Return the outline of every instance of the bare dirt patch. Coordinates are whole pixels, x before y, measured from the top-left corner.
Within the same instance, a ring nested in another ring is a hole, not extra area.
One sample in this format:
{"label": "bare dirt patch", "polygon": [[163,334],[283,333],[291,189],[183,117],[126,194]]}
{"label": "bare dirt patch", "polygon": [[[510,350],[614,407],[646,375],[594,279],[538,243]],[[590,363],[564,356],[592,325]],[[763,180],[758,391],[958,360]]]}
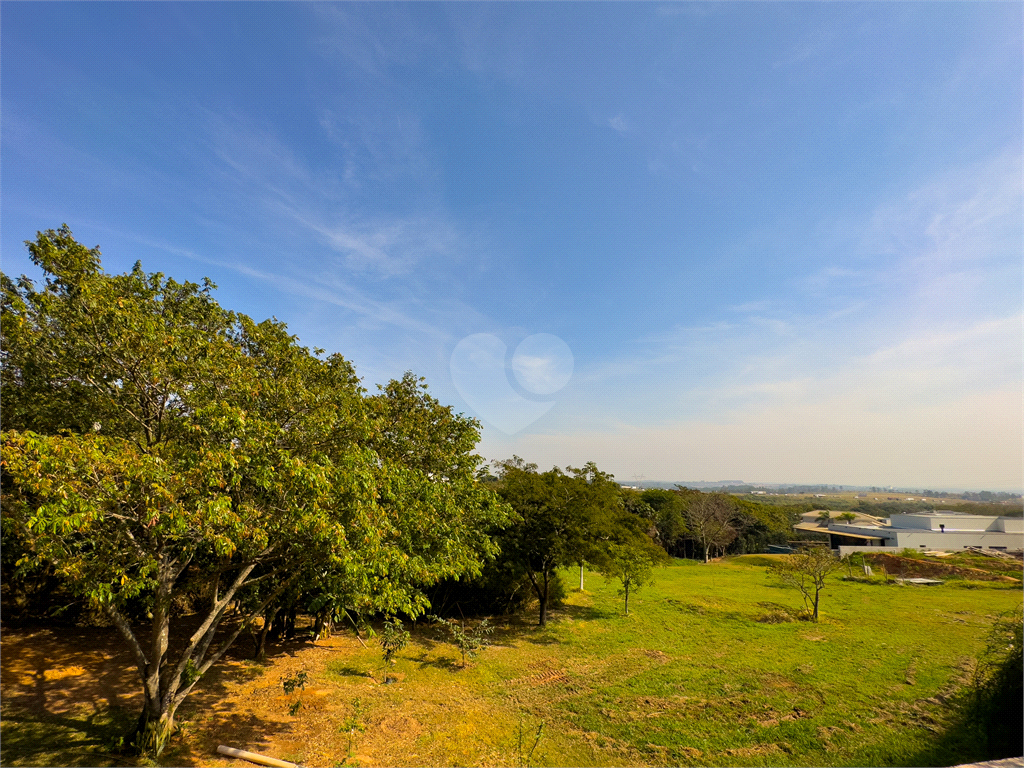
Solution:
{"label": "bare dirt patch", "polygon": [[933,578],[937,579],[955,577],[980,581],[1014,582],[1021,580],[980,569],[899,556],[886,553],[864,555],[874,568],[884,567],[890,576],[904,576],[914,578]]}
{"label": "bare dirt patch", "polygon": [[784,751],[777,743],[768,743],[770,744],[757,745],[752,747],[724,749],[724,753],[729,756],[746,757],[768,755]]}
{"label": "bare dirt patch", "polygon": [[644,649],[639,652],[658,663],[666,663],[671,660],[669,656],[660,650],[648,649]]}
{"label": "bare dirt patch", "polygon": [[[251,766],[245,762],[217,754],[220,743],[309,766],[387,765],[512,764],[507,742],[512,732],[491,703],[463,687],[431,685],[397,671],[388,672],[395,682],[385,686],[369,674],[380,670],[377,654],[350,634],[341,634],[314,643],[307,639],[270,645],[266,664],[251,660],[252,643],[243,637],[230,655],[211,670],[177,713],[180,730],[161,757],[160,764],[186,766]],[[51,629],[4,628],[2,638],[0,697],[5,725],[3,765],[134,765],[133,758],[113,753],[110,739],[125,732],[141,707],[140,685],[131,653],[113,629],[74,630],[66,633]],[[566,672],[548,668],[523,681],[523,688],[565,685]],[[454,656],[442,650],[408,662],[448,669]],[[306,672],[306,686],[286,694],[282,682]],[[98,738],[94,720],[98,713],[109,724]],[[34,746],[35,733],[49,734],[46,749]]]}
{"label": "bare dirt patch", "polygon": [[[305,670],[311,681],[324,680],[326,665],[358,647],[355,638],[340,636],[315,643],[297,641],[276,646],[267,665],[244,659],[246,640],[241,640],[235,654],[217,664],[178,712],[180,731],[161,760],[174,765],[228,766],[249,764],[217,755],[216,746],[224,744],[287,759],[300,758],[309,765],[334,765],[346,759],[347,739],[338,733],[338,725],[351,711],[351,702],[336,689],[313,684],[290,695],[284,693],[282,680]],[[3,628],[0,691],[4,718],[12,721],[51,720],[59,715],[70,728],[88,732],[92,716],[110,711],[135,716],[141,706],[140,684],[131,653],[114,629],[96,628],[63,630],[44,628]],[[376,729],[382,739],[396,746],[414,741],[420,730],[412,717],[383,718]],[[42,753],[12,754],[5,748],[4,764],[38,764]],[[91,743],[94,765],[119,762],[101,746]],[[371,752],[361,759],[361,765],[380,764]],[[367,677],[363,689],[382,688]],[[358,695],[360,685],[348,687]]]}
{"label": "bare dirt patch", "polygon": [[137,674],[130,652],[115,631],[103,628],[39,629],[23,629],[4,628],[2,636],[2,664],[0,668],[0,695],[6,708],[25,709],[52,715],[78,711],[84,704],[93,711],[103,708],[135,708],[141,706],[141,692],[135,681]]}
{"label": "bare dirt patch", "polygon": [[507,686],[512,687],[525,686],[531,688],[535,688],[550,685],[569,682],[568,676],[564,670],[551,669],[531,676],[516,679],[508,682]]}

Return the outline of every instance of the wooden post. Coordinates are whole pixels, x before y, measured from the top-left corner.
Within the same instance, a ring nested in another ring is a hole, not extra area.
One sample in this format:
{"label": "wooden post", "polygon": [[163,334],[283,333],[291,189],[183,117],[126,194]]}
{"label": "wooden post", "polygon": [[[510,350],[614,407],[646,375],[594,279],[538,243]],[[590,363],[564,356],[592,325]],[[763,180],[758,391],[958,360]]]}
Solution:
{"label": "wooden post", "polygon": [[280,760],[255,753],[237,749],[223,745],[219,745],[217,749],[218,753],[233,757],[240,758],[260,765],[269,766],[272,768],[300,768],[297,764]]}

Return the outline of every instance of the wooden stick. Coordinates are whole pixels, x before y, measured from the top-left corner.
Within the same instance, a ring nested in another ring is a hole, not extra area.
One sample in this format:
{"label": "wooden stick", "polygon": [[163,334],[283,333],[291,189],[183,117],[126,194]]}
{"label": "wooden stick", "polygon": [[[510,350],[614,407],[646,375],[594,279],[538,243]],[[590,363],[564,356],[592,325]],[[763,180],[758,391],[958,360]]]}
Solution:
{"label": "wooden stick", "polygon": [[217,749],[218,753],[233,757],[240,758],[260,765],[269,766],[273,768],[300,768],[297,764],[280,760],[255,753],[237,749],[223,745],[219,745]]}

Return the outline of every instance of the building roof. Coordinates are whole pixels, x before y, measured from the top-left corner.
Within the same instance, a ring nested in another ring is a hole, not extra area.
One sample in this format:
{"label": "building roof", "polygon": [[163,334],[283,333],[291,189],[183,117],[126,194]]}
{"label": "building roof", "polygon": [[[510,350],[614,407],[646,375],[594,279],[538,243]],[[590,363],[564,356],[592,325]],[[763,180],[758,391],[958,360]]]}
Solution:
{"label": "building roof", "polygon": [[843,531],[833,531],[826,531],[833,535],[868,540],[883,540],[887,537],[879,535],[870,535],[855,533],[851,533]]}

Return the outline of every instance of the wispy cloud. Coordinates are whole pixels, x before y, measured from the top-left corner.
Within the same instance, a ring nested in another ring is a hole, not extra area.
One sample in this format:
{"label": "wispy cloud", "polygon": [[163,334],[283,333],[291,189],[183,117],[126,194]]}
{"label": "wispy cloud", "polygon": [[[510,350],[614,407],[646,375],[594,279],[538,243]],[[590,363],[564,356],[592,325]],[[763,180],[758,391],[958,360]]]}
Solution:
{"label": "wispy cloud", "polygon": [[266,282],[294,294],[307,297],[349,310],[362,318],[364,323],[372,326],[389,325],[437,338],[447,338],[447,334],[436,326],[411,317],[388,304],[371,299],[361,292],[337,280],[326,280],[314,282],[256,269],[248,265],[228,262],[221,265]]}
{"label": "wispy cloud", "polygon": [[814,292],[821,292],[834,285],[838,281],[848,281],[864,277],[864,272],[834,265],[830,265],[820,269],[815,272],[804,277],[802,281],[804,288]]}
{"label": "wispy cloud", "polygon": [[409,316],[396,307],[372,298],[359,289],[340,280],[328,273],[320,272],[316,278],[309,274],[299,277],[266,270],[249,263],[213,258],[179,246],[132,233],[107,229],[122,238],[199,263],[233,271],[266,283],[276,290],[315,300],[350,311],[366,324],[387,325],[437,338],[447,338],[446,334],[436,326]]}
{"label": "wispy cloud", "polygon": [[424,217],[410,219],[396,218],[368,221],[325,224],[298,210],[284,209],[294,220],[316,235],[342,258],[344,267],[351,271],[383,277],[393,277],[407,275],[418,269],[443,269],[443,265],[462,260],[468,246],[466,239],[453,225],[443,220]]}
{"label": "wispy cloud", "polygon": [[[953,170],[878,208],[866,228],[861,245],[861,252],[889,257],[890,267],[884,277],[921,298],[934,303],[976,298],[977,291],[994,280],[999,291],[1004,293],[1010,286],[1005,285],[1008,270],[1019,277],[1021,271],[1020,250],[1022,219],[1021,155],[1019,149],[1012,149],[981,162]],[[1011,289],[1019,300],[1019,279]]]}
{"label": "wispy cloud", "polygon": [[[861,224],[862,238],[798,284],[792,294],[728,305],[718,317],[653,333],[627,346],[633,352],[592,365],[581,359],[573,398],[559,404],[540,426],[544,434],[524,435],[513,449],[533,460],[565,450],[576,459],[605,450],[618,467],[631,460],[649,477],[704,479],[734,476],[736,466],[762,467],[760,478],[797,478],[785,467],[802,467],[803,480],[845,482],[908,482],[1010,486],[1019,483],[1024,446],[1020,429],[1024,316],[1021,311],[1021,199],[1019,154],[1011,152],[949,171],[878,205]],[[842,289],[846,281],[857,284],[849,300]],[[886,462],[908,469],[901,476]],[[935,440],[949,445],[935,451]]]}
{"label": "wispy cloud", "polygon": [[326,60],[340,59],[346,62],[348,71],[353,66],[365,76],[378,80],[391,80],[389,69],[396,64],[414,61],[435,43],[431,37],[430,30],[418,25],[408,12],[400,6],[390,5],[375,6],[372,13],[366,13],[358,6],[348,6],[344,4],[317,3],[308,7],[314,25],[313,48]]}

